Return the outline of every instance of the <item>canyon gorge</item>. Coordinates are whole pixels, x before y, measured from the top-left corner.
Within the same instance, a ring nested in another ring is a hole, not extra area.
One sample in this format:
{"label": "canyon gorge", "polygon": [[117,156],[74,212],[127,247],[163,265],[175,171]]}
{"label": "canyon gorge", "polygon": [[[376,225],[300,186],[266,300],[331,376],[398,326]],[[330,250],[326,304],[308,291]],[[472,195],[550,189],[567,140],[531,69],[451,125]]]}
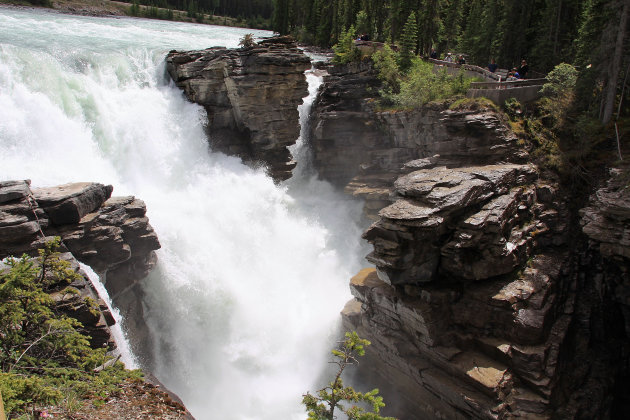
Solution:
{"label": "canyon gorge", "polygon": [[[575,418],[614,418],[627,410],[630,381],[630,193],[625,165],[607,168],[588,194],[578,194],[535,164],[525,143],[514,133],[504,113],[485,104],[432,103],[418,110],[382,110],[376,100],[380,83],[371,64],[365,62],[346,65],[317,64],[324,78],[309,115],[305,141],[318,177],[363,204],[363,221],[369,221],[362,237],[372,246],[361,270],[348,281],[352,299],[340,307],[343,329],[354,330],[372,343],[360,368],[399,398],[397,414],[402,420],[424,419]],[[152,330],[146,323],[146,297],[162,240],[149,223],[143,196],[112,197],[113,185],[86,182],[40,187],[22,179],[0,182],[0,258],[36,250],[47,237],[60,236],[67,259],[88,265],[99,275],[112,300],[124,316],[132,348],[146,353]],[[276,184],[289,180],[296,164],[289,150],[301,134],[297,109],[309,92],[304,72],[312,67],[309,59],[290,38],[275,37],[246,48],[216,48],[168,52],[165,70],[190,102],[201,105],[207,117],[205,128],[212,150],[236,156],[255,167],[263,167]],[[103,326],[112,322],[103,303],[103,315],[91,320],[98,346],[111,341]],[[147,355],[147,367],[160,362]],[[210,200],[210,196],[194,196],[196,201]],[[238,359],[244,366],[254,358]],[[81,287],[93,296],[88,284]]]}
{"label": "canyon gorge", "polygon": [[[369,62],[324,67],[328,73],[311,113],[309,142],[319,176],[364,202],[364,217],[374,222],[362,235],[374,248],[366,260],[374,266],[360,271],[349,283],[354,297],[343,310],[344,327],[372,340],[369,366],[397,390],[407,408],[401,418],[603,418],[614,416],[626,404],[628,353],[628,273],[629,195],[621,169],[610,168],[608,176],[585,204],[578,195],[535,166],[524,145],[512,131],[505,115],[488,105],[452,106],[448,103],[433,103],[419,110],[379,110],[375,102],[380,83]],[[216,53],[191,53],[183,60],[182,53],[170,53],[169,71],[191,100],[204,105],[211,116],[219,112],[208,106],[206,87],[195,89],[194,84],[216,85],[215,76],[190,77],[192,67],[209,74],[217,65],[203,67]],[[236,99],[231,95],[234,116],[239,108],[260,109],[264,105]],[[295,88],[294,77],[286,78],[285,89]]]}

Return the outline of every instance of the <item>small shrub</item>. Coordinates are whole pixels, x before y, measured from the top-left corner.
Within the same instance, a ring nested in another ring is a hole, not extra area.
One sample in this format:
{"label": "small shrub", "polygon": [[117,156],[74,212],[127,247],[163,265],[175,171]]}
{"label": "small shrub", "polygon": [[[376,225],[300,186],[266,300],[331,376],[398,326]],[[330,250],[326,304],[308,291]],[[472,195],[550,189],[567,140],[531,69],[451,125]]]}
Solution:
{"label": "small shrub", "polygon": [[253,33],[247,33],[240,39],[239,44],[242,48],[248,48],[252,47],[256,44]]}
{"label": "small shrub", "polygon": [[[452,98],[465,93],[470,86],[472,78],[465,77],[464,73],[460,73],[456,76],[450,76],[445,69],[435,72],[433,64],[425,62],[421,58],[417,57],[412,60],[411,66],[404,76],[394,73],[390,68],[390,64],[384,61],[379,62],[376,68],[389,70],[379,71],[379,75],[391,78],[385,80],[386,88],[381,92],[381,96],[388,102],[405,109],[411,109],[418,108],[429,102],[444,99]],[[396,87],[395,83],[399,83],[399,91],[395,92],[392,86]]]}
{"label": "small shrub", "polygon": [[333,58],[333,62],[339,64],[346,64],[355,61],[359,61],[361,57],[360,52],[354,43],[356,35],[356,31],[352,25],[347,31],[345,29],[340,35],[338,43],[333,46],[333,50],[335,54]]}
{"label": "small shrub", "polygon": [[452,103],[449,107],[449,109],[459,111],[467,110],[472,111],[485,110],[489,109],[497,111],[499,110],[498,106],[492,101],[484,97],[480,97],[476,98],[463,98],[456,101]]}
{"label": "small shrub", "polygon": [[400,83],[401,75],[397,63],[397,53],[392,50],[389,45],[385,45],[384,48],[374,53],[371,57],[374,63],[374,67],[378,72],[378,76],[381,81],[383,81],[385,89],[392,93],[398,93],[400,89]]}
{"label": "small shrub", "polygon": [[546,76],[547,82],[542,86],[541,93],[551,96],[557,96],[561,95],[572,94],[576,85],[578,73],[575,67],[566,63],[560,63]]}
{"label": "small shrub", "polygon": [[522,106],[520,102],[515,98],[508,98],[504,103],[504,108],[505,112],[510,118],[513,121],[520,117],[522,113]]}

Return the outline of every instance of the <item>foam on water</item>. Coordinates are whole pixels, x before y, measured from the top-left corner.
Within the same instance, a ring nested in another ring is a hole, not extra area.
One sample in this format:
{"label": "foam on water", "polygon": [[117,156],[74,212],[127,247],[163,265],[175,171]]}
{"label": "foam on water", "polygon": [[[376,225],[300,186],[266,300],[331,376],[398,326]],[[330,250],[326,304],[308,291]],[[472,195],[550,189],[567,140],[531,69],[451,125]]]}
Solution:
{"label": "foam on water", "polygon": [[[325,366],[343,305],[349,297],[348,279],[359,268],[362,251],[357,223],[360,208],[317,179],[306,164],[308,158],[301,140],[294,153],[302,160],[295,178],[278,186],[261,170],[243,166],[238,159],[209,151],[204,132],[205,116],[202,108],[186,101],[181,92],[165,79],[164,58],[169,49],[198,49],[216,45],[235,47],[243,34],[271,35],[261,31],[127,19],[99,19],[0,9],[0,165],[0,179],[31,179],[34,186],[49,186],[67,182],[90,181],[114,184],[114,195],[132,194],[146,201],[150,220],[160,239],[159,265],[143,283],[147,298],[142,303],[152,333],[153,357],[157,361],[156,376],[180,395],[197,419],[285,419],[306,417],[300,403],[302,392],[313,390],[315,380]],[[309,75],[311,94],[302,107],[303,122],[320,80]]]}

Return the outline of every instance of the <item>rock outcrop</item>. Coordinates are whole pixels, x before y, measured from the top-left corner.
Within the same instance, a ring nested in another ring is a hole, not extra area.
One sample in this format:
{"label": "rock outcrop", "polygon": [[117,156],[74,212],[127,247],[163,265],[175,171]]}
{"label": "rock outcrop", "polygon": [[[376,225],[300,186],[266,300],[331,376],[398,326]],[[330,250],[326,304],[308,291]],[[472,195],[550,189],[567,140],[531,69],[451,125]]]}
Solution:
{"label": "rock outcrop", "polygon": [[[30,188],[30,181],[0,181],[0,259],[10,255],[19,256],[23,254],[36,255],[39,248],[57,235],[61,238],[61,250],[77,271],[81,262],[91,267],[104,283],[112,300],[130,322],[142,323],[142,308],[137,303],[142,293],[137,282],[146,276],[156,263],[155,250],[161,246],[146,216],[146,207],[142,201],[130,196],[110,198],[113,187],[95,183],[76,183],[46,188]],[[76,318],[100,326],[106,319],[111,325],[113,318],[107,312],[105,303],[100,301],[99,305],[104,314],[103,320],[89,316],[89,310],[82,310],[77,306]],[[80,291],[79,296],[99,299],[87,279],[85,283],[72,285]],[[103,332],[94,331],[93,340],[105,340]],[[133,337],[141,341],[143,337]]]}
{"label": "rock outcrop", "polygon": [[416,171],[401,177],[395,183],[396,201],[380,211],[380,219],[365,232],[364,236],[375,248],[367,259],[377,267],[365,270],[351,280],[351,289],[356,300],[343,311],[347,329],[355,329],[373,341],[373,355],[385,364],[378,363],[380,373],[393,384],[407,384],[403,394],[419,396],[408,403],[422,414],[418,418],[465,418],[546,417],[551,416],[560,356],[566,347],[574,296],[567,273],[569,254],[554,246],[566,244],[565,219],[567,211],[561,200],[545,201],[550,186],[538,183],[535,169],[527,165],[504,164],[448,169],[441,167]]}
{"label": "rock outcrop", "polygon": [[375,266],[357,273],[350,285],[354,297],[342,311],[344,326],[371,340],[368,366],[393,387],[395,395],[403,400],[399,418],[489,419],[502,418],[607,418],[627,402],[629,334],[628,240],[629,204],[624,182],[613,182],[593,195],[590,206],[581,211],[582,234],[571,193],[552,180],[542,180],[501,113],[488,106],[449,107],[445,104],[432,104],[416,111],[379,111],[374,104],[375,89],[379,86],[368,63],[331,68],[312,111],[311,136],[315,162],[321,177],[364,199],[366,215],[374,222],[363,235],[375,248],[366,259]]}
{"label": "rock outcrop", "polygon": [[167,57],[167,70],[177,85],[182,88],[189,100],[204,106],[208,116],[208,133],[213,150],[239,156],[247,161],[259,162],[267,166],[270,174],[276,180],[288,179],[295,164],[286,146],[294,144],[299,135],[299,118],[297,108],[308,93],[304,73],[310,66],[310,59],[299,50],[294,42],[288,37],[276,37],[263,40],[252,47],[233,49],[215,47],[200,51],[179,52],[171,51]]}
{"label": "rock outcrop", "polygon": [[408,111],[378,111],[375,100],[380,84],[369,62],[358,64],[331,67],[311,112],[311,130],[310,139],[314,153],[314,162],[322,178],[345,189],[349,193],[366,200],[366,215],[375,220],[377,211],[392,202],[390,196],[392,183],[400,174],[429,166],[440,165],[450,167],[490,164],[501,162],[526,162],[527,153],[517,146],[517,138],[508,127],[503,115],[489,106],[480,110],[462,109],[449,109],[447,105],[442,103],[429,104],[420,110]]}

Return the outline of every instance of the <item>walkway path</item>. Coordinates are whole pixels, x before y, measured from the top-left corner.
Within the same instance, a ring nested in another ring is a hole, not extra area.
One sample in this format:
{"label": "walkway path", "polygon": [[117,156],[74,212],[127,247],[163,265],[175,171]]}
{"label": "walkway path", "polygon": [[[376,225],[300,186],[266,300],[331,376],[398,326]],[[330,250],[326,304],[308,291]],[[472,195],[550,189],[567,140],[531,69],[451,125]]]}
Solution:
{"label": "walkway path", "polygon": [[450,74],[458,73],[462,68],[468,77],[482,77],[487,81],[481,82],[472,82],[469,90],[466,96],[470,98],[485,97],[500,105],[504,103],[506,99],[513,97],[522,103],[531,101],[537,99],[541,96],[540,91],[542,86],[547,80],[543,78],[531,79],[524,79],[513,81],[503,81],[500,72],[493,73],[486,69],[475,65],[454,63],[433,59],[426,59],[436,66],[444,66]]}

